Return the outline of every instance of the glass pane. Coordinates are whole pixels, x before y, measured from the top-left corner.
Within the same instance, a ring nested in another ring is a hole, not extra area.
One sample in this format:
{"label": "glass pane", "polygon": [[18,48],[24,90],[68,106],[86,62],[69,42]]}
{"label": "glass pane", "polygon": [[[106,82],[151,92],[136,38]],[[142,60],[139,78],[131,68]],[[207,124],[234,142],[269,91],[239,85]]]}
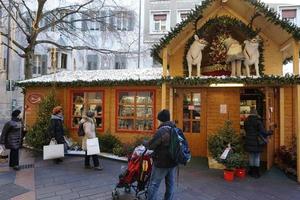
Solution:
{"label": "glass pane", "polygon": [[145,131],[152,130],[153,125],[152,120],[137,120],[135,125],[135,129],[139,131]]}
{"label": "glass pane", "polygon": [[192,111],[193,119],[200,120],[200,106],[194,106],[194,110]]}
{"label": "glass pane", "polygon": [[128,106],[120,105],[119,108],[118,116],[129,117],[135,116],[134,115],[134,107],[132,106],[126,105]]}
{"label": "glass pane", "polygon": [[102,93],[98,92],[90,92],[86,93],[87,102],[91,103],[95,103],[102,104],[102,99],[103,99],[102,95],[103,97]]}
{"label": "glass pane", "polygon": [[190,119],[190,110],[189,110],[187,105],[186,104],[183,108],[183,119]]}
{"label": "glass pane", "polygon": [[137,103],[140,104],[148,104],[146,103],[150,104],[152,103],[152,99],[153,97],[152,92],[137,92],[137,97],[136,95],[137,99]]}
{"label": "glass pane", "polygon": [[183,104],[186,105],[190,105],[191,103],[191,94],[184,94],[183,99]]}
{"label": "glass pane", "polygon": [[137,107],[136,112],[136,117],[141,118],[141,117],[145,118],[146,116],[147,111],[146,106],[141,106],[141,105]]}
{"label": "glass pane", "polygon": [[200,121],[193,121],[192,124],[192,132],[195,133],[200,133]]}
{"label": "glass pane", "polygon": [[183,124],[183,132],[190,132],[190,121],[184,121]]}
{"label": "glass pane", "polygon": [[119,95],[119,103],[122,104],[134,104],[135,92],[120,92]]}
{"label": "glass pane", "polygon": [[118,122],[118,128],[121,129],[133,130],[134,126],[133,127],[134,121],[133,119],[119,119]]}
{"label": "glass pane", "polygon": [[201,94],[199,93],[193,93],[193,105],[196,105],[194,106],[199,105],[200,107],[201,103]]}

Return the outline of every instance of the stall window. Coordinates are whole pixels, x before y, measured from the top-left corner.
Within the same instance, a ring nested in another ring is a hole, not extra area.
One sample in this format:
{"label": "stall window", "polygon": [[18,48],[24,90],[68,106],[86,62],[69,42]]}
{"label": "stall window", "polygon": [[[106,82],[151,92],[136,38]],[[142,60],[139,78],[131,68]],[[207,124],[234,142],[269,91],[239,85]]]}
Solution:
{"label": "stall window", "polygon": [[82,117],[87,111],[91,111],[95,112],[95,116],[96,128],[102,129],[103,127],[103,116],[102,112],[103,104],[103,92],[97,91],[85,92],[87,91],[78,92],[74,91],[72,95],[72,103],[73,107],[71,117],[72,115],[72,126],[73,128],[78,127],[78,125]]}
{"label": "stall window", "polygon": [[154,91],[119,91],[117,95],[117,130],[136,131],[154,131],[154,126],[153,124],[154,120],[153,116],[154,110]]}
{"label": "stall window", "polygon": [[201,109],[201,93],[198,93],[188,92],[184,94],[183,105],[183,131],[186,133],[200,133],[200,129]]}

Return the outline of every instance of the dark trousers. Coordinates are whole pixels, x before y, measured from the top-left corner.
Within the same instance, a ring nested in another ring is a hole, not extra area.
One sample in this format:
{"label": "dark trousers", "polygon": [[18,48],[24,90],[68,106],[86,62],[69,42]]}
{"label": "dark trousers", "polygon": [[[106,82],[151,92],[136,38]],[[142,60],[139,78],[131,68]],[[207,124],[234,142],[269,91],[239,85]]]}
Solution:
{"label": "dark trousers", "polygon": [[19,164],[19,149],[10,149],[10,153],[9,164],[10,167],[18,166]]}
{"label": "dark trousers", "polygon": [[87,155],[87,150],[85,153],[85,166],[90,166],[90,157],[92,157],[94,165],[94,167],[98,167],[99,166],[99,162],[98,155]]}

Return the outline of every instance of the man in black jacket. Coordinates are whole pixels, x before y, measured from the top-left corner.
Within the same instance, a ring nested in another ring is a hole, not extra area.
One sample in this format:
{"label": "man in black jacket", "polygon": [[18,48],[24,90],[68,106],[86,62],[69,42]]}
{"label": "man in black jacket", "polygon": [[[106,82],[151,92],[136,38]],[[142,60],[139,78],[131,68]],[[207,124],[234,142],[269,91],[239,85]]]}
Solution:
{"label": "man in black jacket", "polygon": [[159,187],[162,179],[165,179],[166,191],[164,196],[164,200],[173,200],[175,181],[175,173],[177,164],[172,160],[169,151],[170,136],[172,127],[175,127],[175,124],[170,121],[170,114],[168,110],[164,109],[158,113],[157,118],[161,123],[157,131],[153,137],[146,145],[147,148],[154,151],[153,156],[153,160],[154,164],[151,175],[150,182],[148,189],[148,200],[156,200]]}
{"label": "man in black jacket", "polygon": [[15,110],[12,112],[12,116],[11,120],[6,123],[3,128],[0,140],[0,144],[1,144],[5,145],[5,148],[10,149],[9,166],[13,168],[15,170],[19,170],[19,149],[21,148],[22,144],[23,134],[24,136],[23,124],[20,116],[21,112],[20,110]]}

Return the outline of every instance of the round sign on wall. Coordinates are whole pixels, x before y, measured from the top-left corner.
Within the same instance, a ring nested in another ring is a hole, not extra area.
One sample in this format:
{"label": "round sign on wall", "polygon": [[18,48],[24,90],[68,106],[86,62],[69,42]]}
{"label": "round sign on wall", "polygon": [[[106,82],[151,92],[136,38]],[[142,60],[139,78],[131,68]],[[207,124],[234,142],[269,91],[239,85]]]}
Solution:
{"label": "round sign on wall", "polygon": [[42,95],[40,94],[30,94],[27,99],[29,103],[33,104],[37,104],[41,102],[42,100]]}

